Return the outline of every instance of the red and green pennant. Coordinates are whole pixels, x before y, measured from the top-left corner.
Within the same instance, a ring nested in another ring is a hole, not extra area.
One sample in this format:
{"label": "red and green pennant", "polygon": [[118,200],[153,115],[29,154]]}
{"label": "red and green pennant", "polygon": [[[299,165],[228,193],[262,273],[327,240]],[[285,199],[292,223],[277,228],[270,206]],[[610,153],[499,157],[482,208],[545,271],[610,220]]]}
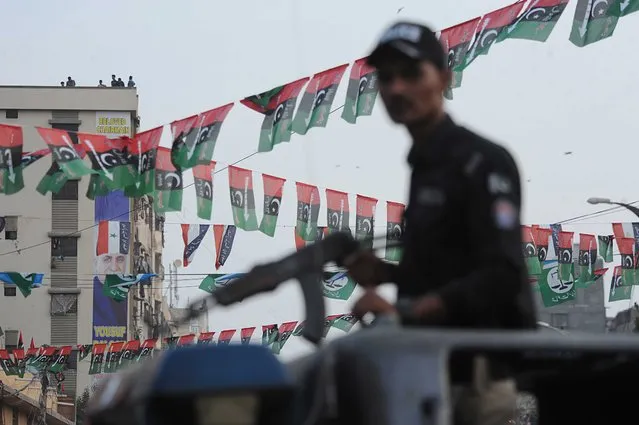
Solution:
{"label": "red and green pennant", "polygon": [[163,147],[157,147],[157,154],[155,176],[155,200],[154,205],[156,212],[160,213],[180,211],[182,206],[183,190],[183,177],[181,172],[175,168],[171,160],[171,150]]}
{"label": "red and green pennant", "polygon": [[569,0],[531,0],[528,6],[517,19],[513,24],[508,27],[505,34],[505,38],[522,39],[543,42],[547,41],[557,22],[568,4]]}
{"label": "red and green pennant", "polygon": [[[36,190],[39,194],[45,195],[49,192],[54,193],[58,193],[69,179],[60,167],[57,162],[54,161],[46,173],[37,185]],[[74,145],[74,148],[81,159],[84,159],[86,155],[84,148],[80,145]]]}
{"label": "red and green pennant", "polygon": [[273,237],[276,229],[283,193],[283,189],[286,179],[281,178],[265,174],[262,174],[264,191],[264,210],[262,219],[259,228],[260,231],[268,236]]}
{"label": "red and green pennant", "polygon": [[625,284],[623,277],[623,266],[614,266],[613,277],[610,286],[608,302],[625,300],[629,300],[632,298],[632,294],[633,284]]}
{"label": "red and green pennant", "polygon": [[193,172],[197,206],[197,216],[202,219],[207,220],[211,220],[213,201],[213,178],[215,171],[216,161],[211,161],[207,164],[199,164],[193,167]]}
{"label": "red and green pennant", "polygon": [[597,257],[597,244],[595,236],[591,234],[586,234],[580,233],[579,238],[579,253],[578,262],[580,274],[576,282],[580,287],[586,287],[594,283],[599,276],[595,271],[595,264]]}
{"label": "red and green pennant", "polygon": [[374,198],[361,195],[358,194],[356,200],[356,226],[355,233],[356,239],[361,241],[362,245],[371,250],[373,246],[374,230],[375,222],[374,217],[378,200]]}
{"label": "red and green pennant", "polygon": [[346,232],[351,233],[351,230],[349,226],[350,218],[348,193],[343,192],[330,189],[326,189],[327,209],[327,226],[329,234],[337,232]]}
{"label": "red and green pennant", "polygon": [[265,115],[261,128],[260,137],[258,147],[258,152],[271,152],[274,146],[280,143],[290,141],[292,133],[292,125],[293,113],[297,102],[297,98],[303,87],[310,78],[306,77],[295,81],[260,94],[251,96],[241,100],[242,104],[252,109]]}
{"label": "red and green pennant", "polygon": [[77,137],[84,148],[92,164],[92,169],[94,173],[91,176],[87,192],[87,198],[95,200],[95,196],[105,196],[114,190],[123,189],[127,186],[134,183],[136,179],[136,172],[132,167],[128,160],[127,156],[128,138],[122,137],[115,139],[110,139],[102,135],[92,134],[78,133]]}
{"label": "red and green pennant", "polygon": [[236,330],[234,329],[227,329],[229,330],[224,330],[220,332],[218,339],[218,345],[228,345],[232,339],[236,332]]}
{"label": "red and green pennant", "polygon": [[282,323],[279,327],[279,330],[272,345],[272,350],[274,354],[279,354],[286,343],[293,333],[298,322],[296,321]]}
{"label": "red and green pennant", "polygon": [[478,17],[473,19],[443,30],[440,32],[440,41],[444,47],[448,60],[448,67],[452,72],[452,77],[450,85],[445,94],[447,98],[452,99],[452,89],[460,87],[462,80],[462,68],[470,46],[472,38],[475,33],[480,18]]}
{"label": "red and green pennant", "polygon": [[314,75],[307,86],[301,100],[294,120],[292,124],[292,129],[295,133],[305,135],[310,128],[317,127],[326,127],[333,103],[341,80],[348,64],[344,64],[321,72]]}
{"label": "red and green pennant", "polygon": [[623,238],[616,238],[621,258],[621,264],[622,278],[626,286],[627,285],[635,285],[636,281],[636,268],[634,250],[635,246],[635,242],[634,238],[621,237]]}
{"label": "red and green pennant", "polygon": [[320,198],[317,186],[309,185],[304,183],[296,182],[297,200],[297,212],[295,232],[297,237],[304,241],[315,241],[317,237],[317,225],[319,216],[320,204]]}
{"label": "red and green pennant", "polygon": [[133,183],[125,188],[124,192],[127,197],[140,197],[144,195],[153,193],[155,186],[155,173],[156,167],[157,151],[163,131],[163,127],[158,127],[153,129],[136,134],[135,139],[128,139],[127,151],[128,155],[128,161],[133,171]]}
{"label": "red and green pennant", "polygon": [[574,267],[573,258],[573,238],[574,232],[560,231],[558,235],[558,275],[561,282],[573,282],[574,273],[573,272]]}
{"label": "red and green pennant", "polygon": [[229,104],[186,118],[172,122],[171,127],[173,140],[172,149],[172,162],[176,169],[181,170],[192,168],[199,164],[203,165],[207,165],[212,159],[218,137],[223,123],[235,103],[229,103]]}
{"label": "red and green pennant", "polygon": [[548,252],[550,239],[552,235],[552,229],[544,227],[540,227],[537,225],[532,225],[531,227],[532,235],[534,240],[537,253],[539,259],[540,265],[544,263],[548,257]]}
{"label": "red and green pennant", "polygon": [[77,141],[77,134],[74,134],[75,142],[73,141],[69,132],[57,129],[36,127],[36,129],[51,151],[54,160],[68,179],[78,179],[85,175],[95,173],[83,161],[76,149]]}
{"label": "red and green pennant", "polygon": [[23,157],[23,138],[22,127],[0,124],[0,192],[9,195],[17,193],[24,188],[22,159]]}
{"label": "red and green pennant", "polygon": [[342,119],[351,124],[355,124],[359,116],[370,116],[372,114],[379,89],[376,69],[367,63],[367,58],[362,58],[355,61],[351,69],[345,102],[341,117]]}
{"label": "red and green pennant", "polygon": [[402,247],[397,245],[401,242],[404,230],[404,217],[405,205],[400,203],[387,201],[387,220],[386,241],[385,258],[387,261],[396,262],[400,261],[402,254]]}
{"label": "red and green pennant", "polygon": [[541,274],[541,266],[533,234],[532,228],[529,226],[521,226],[522,232],[522,249],[524,258],[527,264],[528,274],[531,275],[537,275]]}
{"label": "red and green pennant", "polygon": [[256,328],[254,327],[249,327],[245,328],[241,328],[241,343],[242,345],[246,345],[250,344],[251,339]]}
{"label": "red and green pennant", "polygon": [[488,54],[492,45],[504,39],[507,32],[508,26],[514,22],[521,11],[526,1],[520,0],[515,3],[493,11],[487,14],[482,16],[476,28],[473,42],[462,62],[456,69],[463,70],[479,56]]}
{"label": "red and green pennant", "polygon": [[22,168],[24,169],[35,162],[51,153],[52,152],[48,149],[43,149],[31,152],[25,152],[22,154],[21,163]]}
{"label": "red and green pennant", "polygon": [[253,231],[258,229],[257,218],[255,208],[255,201],[253,187],[252,171],[234,166],[229,166],[228,169],[230,196],[234,222],[236,227],[246,231]]}

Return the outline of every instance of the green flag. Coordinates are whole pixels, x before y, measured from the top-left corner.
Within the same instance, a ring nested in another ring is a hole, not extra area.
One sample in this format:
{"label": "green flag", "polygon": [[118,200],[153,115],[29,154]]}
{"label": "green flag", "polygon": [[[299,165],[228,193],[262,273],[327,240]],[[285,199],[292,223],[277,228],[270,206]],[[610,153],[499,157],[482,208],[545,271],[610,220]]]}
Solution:
{"label": "green flag", "polygon": [[639,0],[613,0],[616,4],[612,10],[612,14],[616,16],[623,17],[635,12],[639,11]]}
{"label": "green flag", "polygon": [[323,286],[323,292],[324,296],[331,299],[344,300],[348,300],[356,288],[356,282],[350,278],[346,272],[324,272],[322,280]]}
{"label": "green flag", "polygon": [[244,273],[229,273],[225,274],[210,274],[205,277],[199,285],[199,289],[209,293],[213,293],[218,288],[227,286],[240,277],[244,276]]}
{"label": "green flag", "polygon": [[576,7],[571,33],[569,38],[572,43],[579,47],[583,47],[612,36],[618,20],[618,16],[614,16],[613,10],[619,7],[616,0],[578,0]]}
{"label": "green flag", "polygon": [[544,264],[539,280],[540,291],[544,307],[550,307],[575,300],[576,295],[576,291],[573,279],[573,274],[571,273],[568,280],[562,280],[558,270],[559,264],[555,261],[549,261]]}
{"label": "green flag", "polygon": [[25,298],[31,294],[32,288],[37,288],[41,286],[44,275],[40,273],[31,273],[9,272],[2,272],[0,275],[0,282],[3,282],[8,285],[15,285],[20,291]]}
{"label": "green flag", "polygon": [[367,63],[367,58],[362,58],[355,61],[352,66],[343,110],[340,117],[351,124],[355,124],[358,117],[363,116],[371,116],[373,110],[379,89],[378,84],[377,72],[375,68]]}
{"label": "green flag", "polygon": [[613,245],[614,237],[613,235],[603,236],[599,235],[598,238],[598,247],[599,253],[602,257],[605,263],[609,263],[613,261]]}
{"label": "green flag", "polygon": [[350,314],[343,314],[333,322],[333,327],[341,330],[345,332],[349,332],[357,322],[358,320],[354,315]]}
{"label": "green flag", "polygon": [[136,284],[144,282],[149,282],[152,277],[157,275],[148,273],[150,274],[125,275],[127,274],[107,274],[103,286],[103,293],[108,297],[118,302],[126,300],[128,294],[129,288]]}
{"label": "green flag", "polygon": [[531,0],[528,6],[515,22],[507,28],[504,38],[523,39],[542,42],[546,41],[553,30],[557,22],[564,11],[569,0]]}

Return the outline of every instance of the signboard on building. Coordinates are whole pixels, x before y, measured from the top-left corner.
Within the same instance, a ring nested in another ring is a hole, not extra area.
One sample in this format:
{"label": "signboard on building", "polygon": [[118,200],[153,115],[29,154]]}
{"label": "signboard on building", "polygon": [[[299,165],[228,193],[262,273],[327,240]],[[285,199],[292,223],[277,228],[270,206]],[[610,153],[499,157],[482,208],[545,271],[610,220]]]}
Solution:
{"label": "signboard on building", "polygon": [[95,133],[105,135],[110,138],[122,136],[131,136],[131,112],[96,111],[96,126]]}

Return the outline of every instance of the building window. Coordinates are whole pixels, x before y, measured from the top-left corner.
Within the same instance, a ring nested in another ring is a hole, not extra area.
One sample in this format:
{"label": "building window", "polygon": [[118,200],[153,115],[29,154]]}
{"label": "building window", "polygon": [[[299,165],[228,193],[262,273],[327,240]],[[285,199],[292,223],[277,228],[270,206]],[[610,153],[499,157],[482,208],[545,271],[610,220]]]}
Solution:
{"label": "building window", "polygon": [[197,335],[199,332],[199,326],[197,325],[191,325],[190,328],[190,333],[195,334]]}
{"label": "building window", "polygon": [[18,216],[6,216],[4,217],[0,217],[0,239],[11,240],[17,240],[18,230]]}
{"label": "building window", "polygon": [[67,181],[61,189],[61,190],[56,193],[52,194],[52,200],[78,200],[78,180],[67,180]]}
{"label": "building window", "polygon": [[51,294],[51,315],[55,316],[73,314],[77,314],[77,308],[78,294]]}
{"label": "building window", "polygon": [[77,257],[77,238],[73,237],[53,237],[51,244],[51,257]]}
{"label": "building window", "polygon": [[10,350],[16,349],[18,346],[19,331],[17,330],[9,330],[5,331],[5,349]]}
{"label": "building window", "polygon": [[569,315],[566,313],[552,313],[551,316],[551,326],[552,326],[559,329],[567,329],[569,326]]}
{"label": "building window", "polygon": [[7,297],[15,297],[17,294],[17,289],[15,285],[4,285],[4,296]]}
{"label": "building window", "polygon": [[5,111],[5,115],[6,119],[18,119],[19,115],[19,113],[17,109],[8,109]]}

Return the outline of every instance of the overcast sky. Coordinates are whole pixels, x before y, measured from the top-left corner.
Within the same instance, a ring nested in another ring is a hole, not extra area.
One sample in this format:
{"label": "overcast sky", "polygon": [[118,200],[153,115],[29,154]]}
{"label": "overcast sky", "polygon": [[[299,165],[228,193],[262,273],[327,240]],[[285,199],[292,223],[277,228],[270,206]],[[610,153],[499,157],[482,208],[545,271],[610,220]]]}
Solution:
{"label": "overcast sky", "polygon": [[[397,19],[420,20],[439,30],[509,4],[510,0],[388,1],[371,2],[362,0],[309,2],[290,0],[199,1],[115,0],[105,3],[70,0],[45,2],[30,0],[3,4],[3,19],[0,76],[1,84],[54,85],[72,75],[78,85],[97,85],[99,78],[108,83],[113,72],[124,79],[132,74],[139,87],[141,130],[161,125],[365,56],[382,30]],[[493,47],[489,55],[478,59],[465,73],[462,87],[456,90],[448,108],[456,120],[506,145],[519,162],[524,188],[524,223],[551,223],[601,209],[584,203],[589,196],[605,196],[618,200],[635,201],[637,147],[632,135],[639,133],[636,102],[639,92],[634,51],[639,15],[622,18],[612,38],[581,49],[568,42],[576,0],[572,1],[547,43],[511,39]],[[254,156],[237,165],[287,179],[279,222],[275,238],[239,231],[229,260],[220,273],[240,272],[261,261],[272,259],[294,250],[293,229],[296,200],[294,181],[318,184],[322,193],[326,187],[351,192],[351,210],[356,192],[379,198],[377,234],[385,229],[385,200],[406,201],[408,168],[404,158],[410,141],[404,131],[390,124],[379,101],[374,114],[350,126],[333,113],[326,129],[313,129],[305,136],[294,136],[289,144],[277,146],[273,152]],[[272,296],[247,301],[230,310],[211,313],[211,330],[257,326],[256,339],[261,335],[260,325],[303,319],[298,289],[289,284]],[[237,103],[224,124],[214,156],[220,168],[256,151],[262,116]],[[198,223],[193,188],[187,188],[182,213],[167,215],[167,245],[164,252],[165,264],[183,255],[178,222]],[[214,223],[232,223],[227,175],[225,171],[215,176]],[[577,232],[611,234],[610,221],[632,221],[630,213],[622,212],[588,219],[567,228]],[[192,264],[180,273],[214,273],[214,239],[210,232]],[[180,277],[181,301],[202,295],[195,276]],[[294,337],[282,352],[286,357],[299,354],[304,344]],[[261,175],[254,173],[258,214],[261,218]],[[348,312],[349,302],[330,302],[329,313]],[[333,106],[343,104],[349,68]],[[628,307],[625,301],[611,304],[611,311]],[[166,126],[162,145],[170,146],[169,130]],[[325,224],[324,208],[319,223]]]}

